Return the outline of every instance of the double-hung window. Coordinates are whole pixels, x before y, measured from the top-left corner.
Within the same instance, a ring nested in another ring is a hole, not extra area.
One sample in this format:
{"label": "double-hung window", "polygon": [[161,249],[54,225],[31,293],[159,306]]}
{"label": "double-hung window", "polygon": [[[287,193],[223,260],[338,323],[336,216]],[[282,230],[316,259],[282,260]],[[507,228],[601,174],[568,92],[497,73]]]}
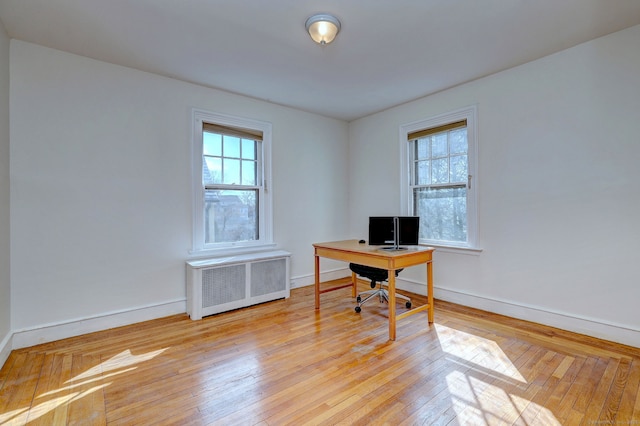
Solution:
{"label": "double-hung window", "polygon": [[420,243],[448,247],[477,248],[476,187],[475,174],[477,154],[476,127],[476,107],[469,108],[401,126],[401,143],[403,147],[403,167],[404,178],[402,191],[404,205],[408,214],[420,216]]}
{"label": "double-hung window", "polygon": [[231,250],[254,249],[259,246],[272,244],[271,225],[271,195],[267,185],[270,175],[270,150],[271,124],[262,122],[201,111],[194,109],[193,152],[193,189],[194,207],[193,246],[194,252],[206,250]]}

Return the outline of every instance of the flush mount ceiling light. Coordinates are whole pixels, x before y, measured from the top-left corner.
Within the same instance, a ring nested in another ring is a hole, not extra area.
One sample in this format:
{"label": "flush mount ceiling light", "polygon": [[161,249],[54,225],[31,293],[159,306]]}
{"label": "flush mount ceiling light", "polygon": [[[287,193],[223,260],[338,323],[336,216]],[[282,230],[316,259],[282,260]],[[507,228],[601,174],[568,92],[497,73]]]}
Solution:
{"label": "flush mount ceiling light", "polygon": [[308,18],[305,25],[309,34],[314,41],[322,45],[325,45],[332,42],[340,30],[341,26],[340,21],[334,16],[327,14],[317,14]]}

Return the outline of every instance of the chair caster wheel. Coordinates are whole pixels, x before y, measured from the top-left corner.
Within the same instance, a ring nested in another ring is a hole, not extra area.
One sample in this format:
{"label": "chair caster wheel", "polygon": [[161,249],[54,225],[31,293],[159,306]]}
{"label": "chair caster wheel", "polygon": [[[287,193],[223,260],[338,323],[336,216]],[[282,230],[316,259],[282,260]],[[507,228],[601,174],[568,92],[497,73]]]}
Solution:
{"label": "chair caster wheel", "polygon": [[356,306],[355,308],[355,312],[358,313],[362,312],[361,311],[361,307],[360,306]]}
{"label": "chair caster wheel", "polygon": [[358,295],[356,299],[357,303],[360,303],[361,301],[361,297],[359,296]]}
{"label": "chair caster wheel", "polygon": [[411,309],[412,304],[410,303],[412,302],[406,302],[405,306],[406,306],[407,309]]}

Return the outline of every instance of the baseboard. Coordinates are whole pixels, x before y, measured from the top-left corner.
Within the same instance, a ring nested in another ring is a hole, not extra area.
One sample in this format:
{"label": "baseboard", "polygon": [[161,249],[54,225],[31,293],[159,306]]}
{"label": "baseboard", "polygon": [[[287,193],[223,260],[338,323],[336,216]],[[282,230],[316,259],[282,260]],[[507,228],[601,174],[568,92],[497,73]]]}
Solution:
{"label": "baseboard", "polygon": [[181,299],[160,304],[138,307],[131,309],[108,313],[92,317],[77,319],[62,323],[50,324],[22,330],[14,331],[12,344],[9,348],[17,349],[103,330],[169,316],[186,312],[186,299]]}
{"label": "baseboard", "polygon": [[[499,314],[514,318],[533,322],[597,338],[635,347],[640,347],[640,331],[629,326],[607,322],[599,319],[577,316],[572,314],[555,311],[540,307],[480,296],[440,287],[434,287],[434,297],[437,299]],[[424,290],[424,284],[418,284],[421,288],[417,293],[422,294]],[[417,283],[413,283],[414,288]]]}
{"label": "baseboard", "polygon": [[[514,318],[533,322],[597,338],[635,347],[640,347],[640,330],[625,325],[606,322],[598,319],[578,316],[572,314],[549,310],[545,308],[471,294],[434,285],[434,297],[437,299],[499,314]],[[400,276],[396,280],[396,288],[418,294],[426,294],[425,283],[405,279]],[[350,275],[350,269],[344,268],[321,273],[321,281],[336,279]],[[316,278],[312,275],[297,278],[295,288],[314,284]]]}
{"label": "baseboard", "polygon": [[[341,268],[337,269],[321,272],[320,277],[321,282],[329,281],[351,276],[351,271],[347,268]],[[304,287],[316,284],[315,283],[315,275],[311,274],[291,278],[291,289]]]}
{"label": "baseboard", "polygon": [[0,369],[3,367],[11,352],[13,347],[12,340],[12,333],[8,333],[0,343]]}
{"label": "baseboard", "polygon": [[[532,306],[471,294],[436,286],[434,290],[434,297],[441,300],[475,308],[519,319],[525,320],[635,347],[640,347],[640,330],[623,325],[610,323],[591,318],[586,318]],[[186,299],[181,299],[161,304],[147,306],[54,324],[49,324],[28,329],[19,330],[7,335],[0,343],[0,366],[4,365],[12,350],[117,327],[178,314],[186,313]],[[419,294],[425,294],[425,284],[397,277],[397,288]],[[350,269],[342,268],[321,273],[322,282],[350,276]],[[313,285],[315,281],[314,274],[291,278],[291,288],[298,288]]]}

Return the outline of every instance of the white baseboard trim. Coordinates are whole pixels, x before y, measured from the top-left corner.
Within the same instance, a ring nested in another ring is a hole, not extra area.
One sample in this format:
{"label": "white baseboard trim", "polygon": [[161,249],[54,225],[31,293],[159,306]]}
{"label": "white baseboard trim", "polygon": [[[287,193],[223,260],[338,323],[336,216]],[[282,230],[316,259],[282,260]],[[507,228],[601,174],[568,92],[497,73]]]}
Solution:
{"label": "white baseboard trim", "polygon": [[[536,323],[601,339],[640,348],[640,331],[630,326],[608,322],[599,319],[577,316],[572,314],[555,311],[544,308],[462,292],[442,287],[434,286],[434,298],[453,303]],[[400,275],[396,280],[396,288],[418,294],[426,294],[426,285],[422,282],[404,279]],[[321,282],[348,276],[352,273],[347,267],[321,273]],[[315,279],[313,275],[297,277],[292,288],[296,288],[314,284]]]}
{"label": "white baseboard trim", "polygon": [[[529,321],[601,339],[636,347],[640,347],[640,331],[630,326],[608,322],[598,319],[578,316],[535,306],[471,294],[436,286],[434,290],[434,298],[507,316],[513,318]],[[420,295],[424,290],[424,284],[419,284],[422,288]]]}
{"label": "white baseboard trim", "polygon": [[103,330],[169,316],[186,312],[186,298],[160,304],[143,306],[121,311],[107,313],[97,316],[71,320],[66,322],[39,326],[32,328],[14,331],[11,348],[17,349]]}
{"label": "white baseboard trim", "polygon": [[[441,287],[434,287],[434,297],[441,300],[541,324],[635,347],[640,347],[640,330],[625,325],[609,323],[597,319],[581,317],[560,312],[554,312],[547,309],[466,293]],[[12,349],[17,349],[89,333],[178,314],[186,313],[186,298],[155,305],[146,306],[53,324],[49,324],[28,329],[19,330],[9,334],[0,342],[0,366],[4,365]],[[419,294],[426,294],[424,283],[404,279],[397,277],[397,288]],[[321,273],[321,282],[350,276],[350,269],[342,268]],[[315,284],[314,274],[291,278],[291,288],[298,288]]]}
{"label": "white baseboard trim", "polygon": [[[320,277],[321,282],[329,281],[342,278],[351,276],[351,271],[347,268],[340,268],[337,269],[321,272]],[[291,288],[299,288],[316,284],[315,283],[315,274],[308,274],[310,275],[305,275],[291,278]]]}
{"label": "white baseboard trim", "polygon": [[8,333],[0,343],[0,369],[3,367],[11,352],[13,347],[12,340],[12,333]]}

